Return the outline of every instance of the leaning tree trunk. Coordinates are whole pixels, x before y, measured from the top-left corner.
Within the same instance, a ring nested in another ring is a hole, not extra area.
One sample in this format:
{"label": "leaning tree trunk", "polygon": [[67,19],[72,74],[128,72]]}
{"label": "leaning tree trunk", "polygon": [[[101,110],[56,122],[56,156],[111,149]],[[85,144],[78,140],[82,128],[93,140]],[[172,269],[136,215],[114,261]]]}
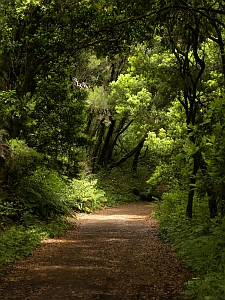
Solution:
{"label": "leaning tree trunk", "polygon": [[116,131],[117,131],[117,133],[115,137],[111,142],[108,147],[105,162],[105,163],[106,168],[112,158],[112,154],[115,146],[120,135],[125,132],[128,127],[132,124],[133,120],[132,120],[124,127],[123,127],[126,121],[127,117],[124,117],[120,122],[120,123]]}
{"label": "leaning tree trunk", "polygon": [[133,156],[142,149],[144,141],[145,141],[146,137],[146,135],[138,144],[137,146],[124,156],[118,161],[114,163],[111,164],[109,168],[110,172],[114,167],[116,167],[120,165],[126,161],[131,157]]}

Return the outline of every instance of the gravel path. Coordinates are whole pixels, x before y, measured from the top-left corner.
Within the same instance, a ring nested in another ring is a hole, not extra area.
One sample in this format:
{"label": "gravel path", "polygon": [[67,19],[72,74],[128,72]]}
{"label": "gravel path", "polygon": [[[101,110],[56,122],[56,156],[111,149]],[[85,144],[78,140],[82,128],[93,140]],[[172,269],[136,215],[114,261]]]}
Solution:
{"label": "gravel path", "polygon": [[17,263],[9,265],[4,271],[5,275],[0,286],[0,300],[18,300],[77,299],[131,300],[149,299],[166,300],[183,300],[188,298],[182,295],[184,284],[191,276],[190,272],[177,257],[169,245],[162,240],[157,234],[157,222],[149,217],[153,206],[146,203],[136,203],[103,210],[97,213],[86,215],[80,215],[76,221],[79,225],[68,231],[63,237],[45,240],[42,246],[35,250],[31,256]]}

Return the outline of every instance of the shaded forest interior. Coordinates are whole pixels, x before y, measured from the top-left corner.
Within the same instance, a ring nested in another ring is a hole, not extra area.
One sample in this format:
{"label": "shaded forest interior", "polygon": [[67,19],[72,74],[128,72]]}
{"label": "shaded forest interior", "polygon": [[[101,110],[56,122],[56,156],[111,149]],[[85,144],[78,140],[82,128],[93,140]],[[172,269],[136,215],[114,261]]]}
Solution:
{"label": "shaded forest interior", "polygon": [[[155,212],[160,228],[160,234],[173,244],[176,249],[199,276],[189,283],[189,292],[196,300],[209,299],[217,300],[224,299],[225,289],[224,277],[225,259],[225,129],[225,5],[224,0],[192,0],[184,1],[170,0],[110,1],[30,0],[16,1],[0,0],[0,215],[0,233],[2,237],[0,244],[0,265],[6,264],[32,252],[44,237],[57,235],[68,227],[65,217],[80,211],[89,213],[102,208],[135,201],[162,201],[160,208]],[[20,240],[26,240],[25,245],[21,246]]]}

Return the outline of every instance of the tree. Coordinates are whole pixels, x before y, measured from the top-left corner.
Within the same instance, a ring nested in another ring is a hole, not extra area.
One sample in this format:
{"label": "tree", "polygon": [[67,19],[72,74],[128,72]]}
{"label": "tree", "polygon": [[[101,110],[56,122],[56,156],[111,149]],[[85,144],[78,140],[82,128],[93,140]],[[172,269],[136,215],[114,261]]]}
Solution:
{"label": "tree", "polygon": [[68,1],[63,3],[59,1],[46,1],[42,3],[38,1],[13,1],[9,2],[5,1],[2,5],[4,27],[1,26],[1,37],[3,42],[1,46],[0,57],[0,66],[1,88],[4,92],[1,101],[7,104],[7,108],[2,113],[2,129],[7,130],[11,138],[18,138],[25,139],[29,146],[35,147],[39,151],[46,154],[46,158],[56,162],[65,160],[73,165],[76,160],[76,148],[85,143],[82,135],[84,120],[83,112],[85,104],[86,91],[73,84],[72,73],[75,63],[74,59],[77,49],[73,45],[78,40],[73,40],[75,34],[70,25],[70,19],[74,17],[72,11],[73,7],[75,15],[79,6]]}

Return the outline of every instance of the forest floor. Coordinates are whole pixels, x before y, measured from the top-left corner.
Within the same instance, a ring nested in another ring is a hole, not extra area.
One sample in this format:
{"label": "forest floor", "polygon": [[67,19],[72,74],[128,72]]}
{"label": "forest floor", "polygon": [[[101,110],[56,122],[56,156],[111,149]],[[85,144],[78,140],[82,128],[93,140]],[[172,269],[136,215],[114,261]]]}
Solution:
{"label": "forest floor", "polygon": [[55,299],[93,299],[116,300],[155,299],[162,300],[183,300],[188,298],[181,293],[185,288],[185,282],[191,278],[191,272],[178,258],[171,246],[158,236],[158,229],[156,220],[149,218],[154,205],[146,203],[132,203],[113,208],[105,209],[93,214],[82,214],[72,221],[75,225],[62,236],[55,239],[47,239],[43,241],[43,245],[34,251],[32,255],[16,263],[11,264],[4,268],[0,282],[0,300]]}

